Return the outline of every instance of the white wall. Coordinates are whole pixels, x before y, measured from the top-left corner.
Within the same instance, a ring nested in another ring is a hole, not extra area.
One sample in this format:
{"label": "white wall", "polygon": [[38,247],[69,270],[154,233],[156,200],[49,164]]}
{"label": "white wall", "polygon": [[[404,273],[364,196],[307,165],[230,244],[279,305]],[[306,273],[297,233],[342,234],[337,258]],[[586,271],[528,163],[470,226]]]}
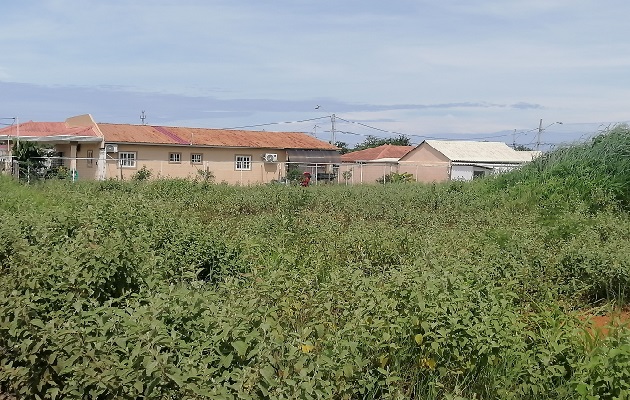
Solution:
{"label": "white wall", "polygon": [[473,171],[474,167],[466,165],[452,165],[451,170],[451,180],[463,180],[467,181],[473,179]]}

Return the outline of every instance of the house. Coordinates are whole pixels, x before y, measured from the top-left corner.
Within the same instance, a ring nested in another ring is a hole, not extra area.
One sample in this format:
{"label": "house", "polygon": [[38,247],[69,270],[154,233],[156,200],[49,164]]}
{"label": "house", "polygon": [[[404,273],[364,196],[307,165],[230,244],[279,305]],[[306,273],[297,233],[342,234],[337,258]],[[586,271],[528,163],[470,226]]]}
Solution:
{"label": "house", "polygon": [[385,176],[389,174],[398,172],[399,159],[415,148],[412,146],[401,146],[385,144],[381,146],[348,153],[341,155],[341,165],[339,169],[339,173],[342,179],[349,183],[374,183]]}
{"label": "house", "polygon": [[541,154],[537,151],[517,151],[502,142],[454,141],[426,140],[399,159],[399,172],[407,172],[413,174],[419,182],[436,182],[450,180],[471,180],[476,177],[505,172],[518,168]]}
{"label": "house", "polygon": [[96,123],[90,114],[68,118],[65,122],[28,122],[0,129],[0,141],[6,143],[22,140],[46,143],[54,146],[61,164],[77,174],[79,179],[103,180],[111,178],[128,179],[145,167],[154,177],[193,178],[199,176],[213,176],[216,181],[234,184],[248,184],[265,183],[284,178],[289,167],[311,172],[316,178],[318,174],[333,176],[341,159],[337,147],[301,132],[276,132],[174,127],[124,124]]}

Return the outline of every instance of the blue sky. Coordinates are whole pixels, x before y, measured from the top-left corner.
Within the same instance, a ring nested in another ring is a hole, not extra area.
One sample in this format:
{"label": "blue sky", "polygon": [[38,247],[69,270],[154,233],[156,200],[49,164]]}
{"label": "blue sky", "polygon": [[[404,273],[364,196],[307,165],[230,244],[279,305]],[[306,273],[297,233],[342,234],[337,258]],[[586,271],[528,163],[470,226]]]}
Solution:
{"label": "blue sky", "polygon": [[388,0],[269,0],[19,0],[0,3],[0,118],[17,117],[22,121],[60,121],[72,115],[91,113],[98,122],[140,123],[141,110],[145,110],[148,124],[221,128],[249,126],[253,129],[304,131],[330,141],[331,113],[337,115],[335,139],[356,144],[369,134],[384,137],[406,134],[417,144],[424,138],[482,139],[534,144],[539,123],[543,119],[542,143],[558,144],[590,136],[605,127],[630,120],[627,101],[630,97],[630,28],[624,18],[630,14],[630,2],[619,0]]}

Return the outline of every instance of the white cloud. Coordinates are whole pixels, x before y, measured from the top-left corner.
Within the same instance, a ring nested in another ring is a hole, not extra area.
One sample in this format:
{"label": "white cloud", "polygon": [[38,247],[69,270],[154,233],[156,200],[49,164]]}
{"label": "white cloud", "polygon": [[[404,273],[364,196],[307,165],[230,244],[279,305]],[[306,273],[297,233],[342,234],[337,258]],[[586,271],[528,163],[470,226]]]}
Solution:
{"label": "white cloud", "polygon": [[[143,107],[153,107],[152,115],[162,115],[165,121],[195,121],[215,127],[293,119],[311,115],[313,103],[327,101],[331,112],[374,123],[390,131],[480,133],[534,126],[540,118],[578,122],[627,120],[629,44],[630,27],[616,20],[630,11],[630,3],[612,0],[604,6],[595,0],[469,1],[462,0],[385,2],[373,0],[321,1],[316,2],[280,0],[272,2],[213,0],[119,0],[79,2],[72,0],[26,0],[4,5],[0,37],[3,54],[0,80],[57,87],[53,97],[62,99],[47,107],[58,111],[60,120],[74,113],[81,104],[75,95],[112,121],[134,118]],[[48,105],[33,91],[23,91],[25,97],[7,105],[24,104],[20,115]],[[97,89],[107,86],[118,95],[105,95]],[[96,91],[89,95],[68,89],[77,87]],[[525,102],[541,108],[509,106]],[[405,109],[392,109],[398,104],[416,105]]]}

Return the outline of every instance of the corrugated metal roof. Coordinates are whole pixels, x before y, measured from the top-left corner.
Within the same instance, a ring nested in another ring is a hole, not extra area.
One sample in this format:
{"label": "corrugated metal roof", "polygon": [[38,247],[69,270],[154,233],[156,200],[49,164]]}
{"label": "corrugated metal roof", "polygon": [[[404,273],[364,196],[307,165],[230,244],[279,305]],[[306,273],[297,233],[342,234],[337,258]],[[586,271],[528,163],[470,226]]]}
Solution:
{"label": "corrugated metal roof", "polygon": [[452,161],[465,162],[474,162],[481,163],[485,162],[492,163],[518,163],[529,162],[541,152],[520,151],[516,151],[503,142],[454,141],[427,140],[424,142],[441,153]]}
{"label": "corrugated metal roof", "polygon": [[399,146],[386,144],[386,145],[379,146],[374,148],[370,148],[358,151],[347,153],[341,156],[341,160],[344,162],[371,161],[386,159],[389,161],[393,159],[396,161],[402,157],[414,148],[413,146]]}
{"label": "corrugated metal roof", "polygon": [[231,130],[200,128],[172,127],[141,125],[119,124],[99,123],[98,126],[108,143],[132,143],[188,145],[219,147],[267,148],[282,149],[307,149],[336,150],[337,148],[329,143],[315,138],[307,134],[298,132],[279,132],[257,131]]}
{"label": "corrugated metal roof", "polygon": [[[36,122],[31,121],[19,124],[19,136],[24,138],[65,137],[79,136],[84,137],[98,137],[97,132],[90,126],[70,127],[66,122]],[[6,138],[9,137],[17,137],[18,133],[18,127],[14,125],[0,129],[0,137]]]}

